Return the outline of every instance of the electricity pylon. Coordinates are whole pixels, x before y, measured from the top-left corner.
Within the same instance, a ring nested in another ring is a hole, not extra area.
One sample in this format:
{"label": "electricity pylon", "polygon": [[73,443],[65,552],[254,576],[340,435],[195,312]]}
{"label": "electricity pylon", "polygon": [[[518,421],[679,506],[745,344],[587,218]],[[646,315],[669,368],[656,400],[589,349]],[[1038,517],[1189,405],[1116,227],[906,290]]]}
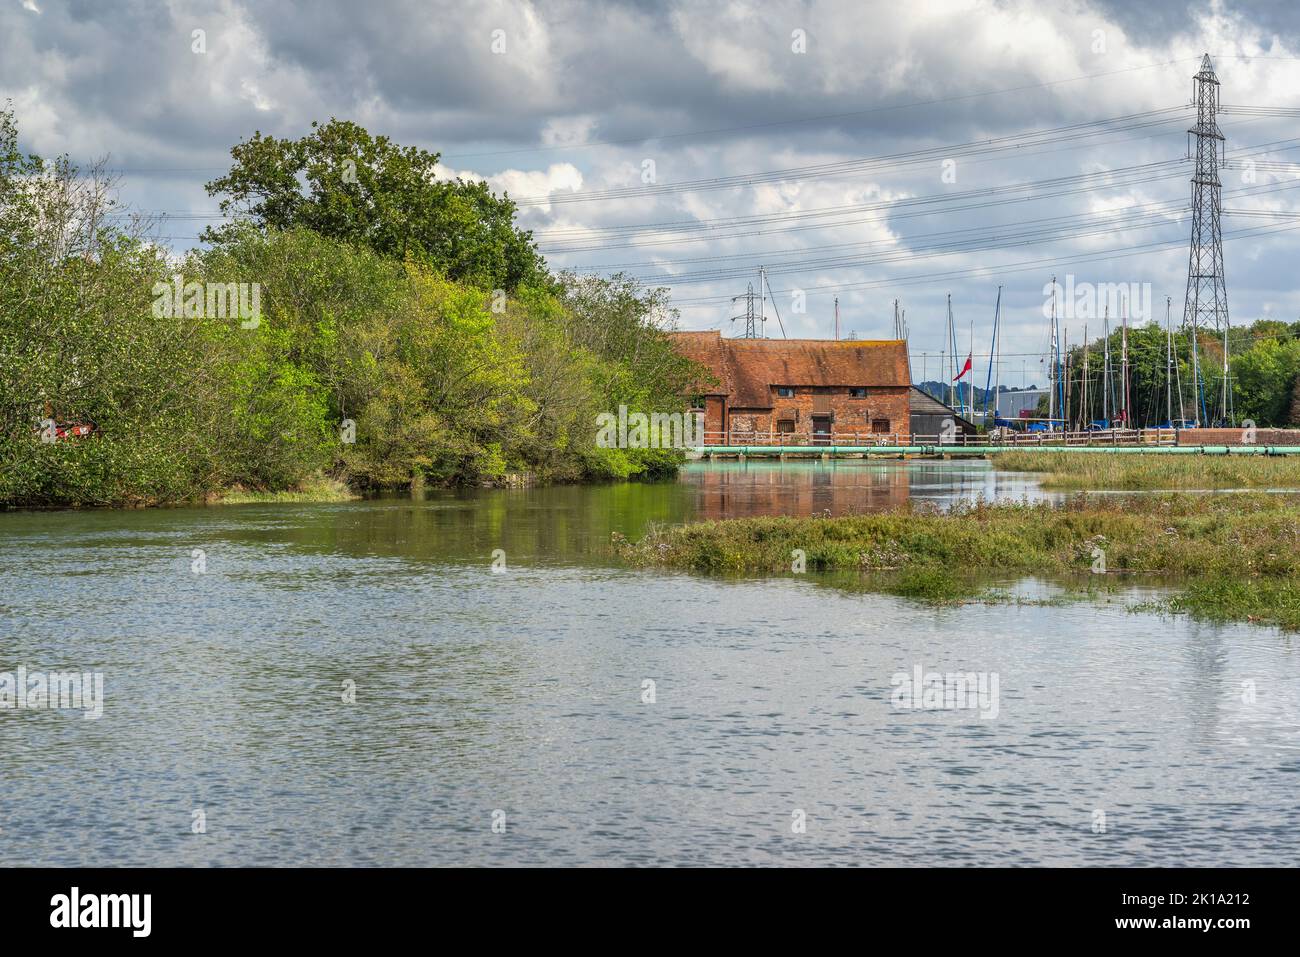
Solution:
{"label": "electricity pylon", "polygon": [[1195,331],[1202,328],[1224,331],[1229,323],[1220,222],[1221,206],[1221,186],[1219,171],[1222,165],[1221,153],[1225,139],[1218,126],[1216,117],[1219,106],[1219,84],[1208,53],[1203,56],[1200,70],[1194,78],[1194,98],[1197,111],[1197,126],[1188,132],[1196,137],[1195,171],[1192,180],[1192,224],[1184,319],[1184,325]]}
{"label": "electricity pylon", "polygon": [[745,330],[743,338],[757,338],[754,302],[755,295],[752,282],[747,287],[747,291],[745,295],[732,297],[733,304],[740,300],[746,300],[746,309],[744,315],[736,315],[731,317],[731,322],[741,318],[745,318]]}

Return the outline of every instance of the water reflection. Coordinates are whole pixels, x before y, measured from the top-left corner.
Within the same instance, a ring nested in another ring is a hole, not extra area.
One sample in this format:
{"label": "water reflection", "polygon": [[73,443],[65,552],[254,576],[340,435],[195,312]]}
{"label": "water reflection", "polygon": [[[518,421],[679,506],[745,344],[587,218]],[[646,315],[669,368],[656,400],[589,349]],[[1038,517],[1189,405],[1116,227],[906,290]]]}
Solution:
{"label": "water reflection", "polygon": [[[1290,638],[1268,628],[1215,626],[1128,610],[1152,593],[1140,588],[1068,605],[932,607],[794,577],[734,581],[617,567],[608,548],[611,531],[638,536],[648,523],[755,514],[842,514],[903,504],[1036,495],[1031,480],[992,473],[985,463],[749,463],[698,463],[671,484],[445,492],[344,504],[134,511],[0,514],[0,665],[101,670],[106,674],[105,715],[99,722],[52,712],[0,713],[0,820],[25,863],[54,865],[583,863],[778,864],[1274,864],[1300,853],[1293,774],[1300,770],[1300,663]],[[914,667],[998,672],[1003,696],[995,722],[956,712],[898,712],[890,708],[890,675]],[[810,830],[792,841],[789,810],[806,809]],[[208,834],[190,834],[191,811],[207,812]],[[492,834],[491,812],[506,810],[508,834]],[[191,548],[206,550],[206,573],[191,572]],[[1019,584],[1032,597],[1051,598],[1052,584]],[[494,548],[506,551],[507,572],[489,570]],[[1108,832],[1092,833],[1095,809],[1107,811]],[[656,704],[641,701],[644,679],[656,680]],[[343,682],[356,681],[356,703],[342,701]]]}
{"label": "water reflection", "polygon": [[912,502],[944,508],[959,502],[981,500],[1055,500],[1061,497],[1040,491],[1033,477],[1012,473],[995,472],[985,460],[953,460],[949,461],[860,459],[780,461],[753,459],[743,462],[724,460],[691,463],[684,472],[681,481],[697,490],[692,517],[699,519],[719,519],[760,515],[844,515],[887,510]]}
{"label": "water reflection", "polygon": [[758,460],[743,462],[696,463],[686,470],[682,481],[697,493],[692,517],[708,520],[750,516],[809,515],[842,515],[884,510],[904,505],[909,501],[910,471],[896,466],[831,461],[796,465]]}

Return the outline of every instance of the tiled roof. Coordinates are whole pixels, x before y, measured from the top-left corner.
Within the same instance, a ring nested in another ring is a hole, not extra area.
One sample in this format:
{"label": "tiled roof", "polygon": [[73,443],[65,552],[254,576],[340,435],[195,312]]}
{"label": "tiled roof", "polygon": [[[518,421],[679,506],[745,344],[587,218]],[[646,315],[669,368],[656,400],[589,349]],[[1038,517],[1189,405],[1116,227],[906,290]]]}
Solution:
{"label": "tiled roof", "polygon": [[771,408],[771,386],[827,386],[908,387],[910,383],[905,342],[898,340],[747,339],[722,337],[720,332],[673,332],[678,351],[709,366],[722,385],[711,388],[708,394],[727,395],[733,408]]}
{"label": "tiled roof", "polygon": [[729,395],[731,391],[731,381],[727,359],[727,354],[720,332],[716,331],[707,332],[670,332],[675,349],[682,355],[706,366],[718,381],[714,383],[701,382],[695,384],[696,390],[707,395]]}

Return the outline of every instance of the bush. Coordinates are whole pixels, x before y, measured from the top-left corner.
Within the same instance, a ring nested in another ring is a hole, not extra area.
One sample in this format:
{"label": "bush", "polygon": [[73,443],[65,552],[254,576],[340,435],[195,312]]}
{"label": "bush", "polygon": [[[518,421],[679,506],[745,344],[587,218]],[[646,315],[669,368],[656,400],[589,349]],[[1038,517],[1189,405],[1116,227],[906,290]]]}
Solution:
{"label": "bush", "polygon": [[[684,457],[676,450],[601,449],[595,444],[597,414],[628,407],[679,412],[695,367],[675,354],[662,329],[674,322],[661,290],[645,291],[627,278],[560,277],[502,292],[447,278],[427,255],[388,259],[385,246],[333,238],[307,228],[233,222],[214,234],[216,243],[173,266],[143,232],[105,227],[104,212],[113,208],[111,184],[98,175],[18,154],[12,115],[0,116],[0,504],[148,504],[202,498],[233,486],[260,494],[294,489],[320,473],[364,488],[504,481],[509,473],[529,472],[542,481],[623,478],[673,473]],[[214,315],[202,290],[232,286],[257,292],[257,315]],[[62,422],[94,422],[94,435],[44,444],[35,430],[46,415]],[[203,308],[185,311],[191,283]],[[184,295],[170,303],[177,281]]]}

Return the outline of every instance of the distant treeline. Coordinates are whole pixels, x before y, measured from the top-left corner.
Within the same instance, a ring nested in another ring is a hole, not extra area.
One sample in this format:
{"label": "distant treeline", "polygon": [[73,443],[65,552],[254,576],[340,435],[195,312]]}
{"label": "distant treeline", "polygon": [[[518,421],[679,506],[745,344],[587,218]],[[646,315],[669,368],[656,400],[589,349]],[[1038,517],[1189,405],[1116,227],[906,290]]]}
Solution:
{"label": "distant treeline", "polygon": [[436,154],[397,146],[350,123],[331,121],[297,142],[256,136],[232,149],[233,170],[207,186],[231,219],[205,235],[209,245],[179,261],[151,237],[158,225],[123,215],[105,173],[20,154],[13,111],[0,112],[0,504],[152,504],[193,500],[232,488],[282,491],[327,475],[362,490],[439,483],[492,483],[525,472],[542,481],[623,478],[673,471],[682,455],[674,450],[599,448],[595,416],[619,408],[677,411],[697,369],[675,354],[662,330],[675,321],[662,290],[646,290],[621,275],[608,279],[549,274],[529,234],[515,227],[513,203],[477,183],[435,181]]}
{"label": "distant treeline", "polygon": [[[1154,426],[1169,421],[1198,421],[1206,425],[1240,425],[1248,419],[1260,427],[1300,426],[1300,324],[1267,319],[1231,328],[1228,341],[1228,408],[1224,407],[1223,335],[1210,330],[1198,330],[1194,364],[1191,330],[1175,332],[1168,342],[1166,332],[1158,323],[1128,328],[1128,368],[1129,422],[1136,427]],[[1068,358],[1067,397],[1071,422],[1118,420],[1123,407],[1122,331],[1110,333],[1109,396],[1107,392],[1105,337],[1087,343],[1086,405],[1084,410],[1085,347],[1071,347]],[[1038,402],[1037,414],[1047,416],[1048,399],[1045,394]],[[1169,366],[1170,345],[1174,362]]]}
{"label": "distant treeline", "polygon": [[[1206,423],[1254,421],[1258,427],[1300,426],[1300,323],[1265,319],[1230,329],[1228,344],[1229,408],[1225,414],[1223,399],[1223,336],[1210,330],[1200,330],[1197,339],[1197,365],[1200,375],[1199,389],[1194,383],[1191,330],[1177,332],[1172,335],[1173,367],[1167,364],[1169,349],[1165,329],[1157,323],[1128,328],[1130,422],[1139,426],[1157,425],[1171,418]],[[1085,347],[1076,345],[1068,351],[1068,404],[1072,421],[1117,419],[1123,406],[1122,350],[1124,333],[1118,329],[1109,336],[1109,397],[1106,393],[1106,338],[1100,337],[1087,344],[1086,396],[1088,410],[1084,411]],[[950,401],[949,384],[939,381],[920,382],[917,387],[943,402]],[[990,392],[976,385],[974,407],[981,411]],[[1036,415],[1048,415],[1048,396],[1044,394],[1037,404]],[[958,403],[967,402],[968,387],[964,378],[959,384]],[[1001,386],[1002,393],[1016,390]]]}

